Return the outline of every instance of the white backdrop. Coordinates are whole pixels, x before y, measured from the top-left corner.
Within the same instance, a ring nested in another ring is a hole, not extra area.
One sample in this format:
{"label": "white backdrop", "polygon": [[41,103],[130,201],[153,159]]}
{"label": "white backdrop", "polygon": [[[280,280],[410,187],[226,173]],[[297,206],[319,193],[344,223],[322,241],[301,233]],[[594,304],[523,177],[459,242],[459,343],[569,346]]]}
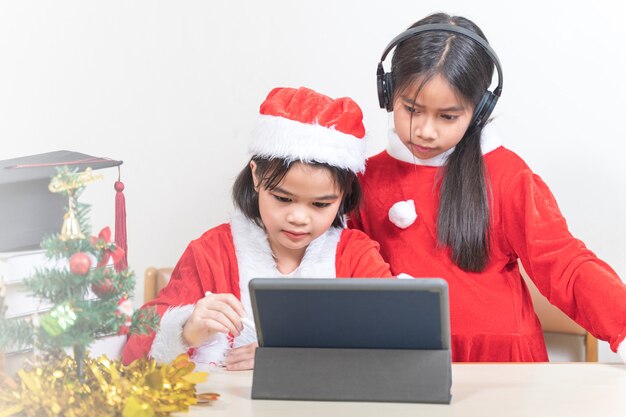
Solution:
{"label": "white backdrop", "polygon": [[[497,126],[506,146],[518,153],[553,189],[573,233],[626,278],[626,218],[626,192],[622,153],[626,150],[623,129],[626,66],[624,8],[619,2],[600,0],[586,7],[566,1],[530,0],[523,2],[445,0],[411,1],[318,0],[314,2],[240,0],[236,2],[127,0],[94,1],[0,0],[0,159],[63,149],[124,160],[122,179],[126,184],[130,265],[138,274],[137,304],[141,299],[143,270],[149,266],[173,266],[190,240],[228,218],[231,182],[246,162],[245,146],[261,101],[273,86],[308,86],[332,96],[351,96],[361,104],[371,139],[367,152],[372,155],[384,148],[387,116],[377,105],[374,69],[387,42],[417,19],[437,10],[468,16],[481,26],[500,58],[504,73],[504,91],[495,113]],[[86,199],[93,204],[93,229],[113,224],[115,171],[109,169],[104,180],[87,188]],[[601,358],[611,357],[605,344],[601,347]]]}

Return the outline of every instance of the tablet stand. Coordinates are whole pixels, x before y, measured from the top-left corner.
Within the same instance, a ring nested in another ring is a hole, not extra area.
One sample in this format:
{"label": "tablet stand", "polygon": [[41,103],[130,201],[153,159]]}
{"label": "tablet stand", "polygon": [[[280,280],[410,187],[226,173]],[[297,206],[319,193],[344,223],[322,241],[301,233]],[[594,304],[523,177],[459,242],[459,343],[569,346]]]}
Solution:
{"label": "tablet stand", "polygon": [[252,399],[344,401],[398,402],[430,403],[451,403],[451,350],[370,349],[267,347],[261,347],[256,350],[252,390]]}

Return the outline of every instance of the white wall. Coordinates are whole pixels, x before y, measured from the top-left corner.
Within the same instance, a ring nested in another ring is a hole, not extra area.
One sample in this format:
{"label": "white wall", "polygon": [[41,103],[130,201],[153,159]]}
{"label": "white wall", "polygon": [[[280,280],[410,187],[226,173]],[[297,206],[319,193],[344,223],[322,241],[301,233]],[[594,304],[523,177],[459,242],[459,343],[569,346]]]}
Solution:
{"label": "white wall", "polygon": [[[228,217],[231,181],[246,161],[246,141],[261,101],[272,87],[306,85],[332,96],[350,95],[362,105],[370,134],[369,155],[384,148],[387,115],[377,108],[374,71],[383,48],[390,39],[414,21],[431,12],[442,10],[470,17],[482,27],[500,57],[504,72],[504,92],[496,112],[497,124],[507,146],[520,154],[551,186],[574,233],[626,278],[626,257],[622,256],[626,243],[626,173],[619,167],[626,147],[623,132],[626,62],[623,6],[608,0],[598,0],[588,7],[565,1],[530,1],[507,4],[497,1],[348,1],[318,0],[314,2],[276,1],[100,1],[86,0],[64,1],[0,1],[0,160],[64,148],[124,160],[121,177],[126,184],[130,265],[141,278],[147,265],[173,265],[189,241]],[[93,207],[94,230],[113,223],[114,170],[108,170],[105,180],[90,186],[85,195]],[[610,358],[604,345],[601,357]]]}

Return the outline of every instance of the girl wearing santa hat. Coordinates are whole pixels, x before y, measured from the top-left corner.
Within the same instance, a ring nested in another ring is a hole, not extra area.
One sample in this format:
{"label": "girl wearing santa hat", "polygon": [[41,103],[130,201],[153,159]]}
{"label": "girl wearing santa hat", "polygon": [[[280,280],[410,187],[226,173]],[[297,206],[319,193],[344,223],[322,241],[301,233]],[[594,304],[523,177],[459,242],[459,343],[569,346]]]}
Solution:
{"label": "girl wearing santa hat", "polygon": [[123,362],[127,364],[137,358],[149,356],[166,363],[192,348],[192,360],[199,364],[225,365],[229,370],[253,368],[256,339],[248,283],[253,277],[300,277],[323,278],[346,277],[391,277],[389,268],[378,252],[378,244],[359,231],[344,228],[344,216],[359,205],[361,193],[356,174],[364,170],[365,150],[362,112],[356,103],[348,98],[333,99],[306,88],[275,88],[260,107],[261,116],[249,150],[252,157],[237,178],[233,188],[233,198],[236,208],[229,222],[211,229],[190,243],[174,269],[170,281],[155,299],[143,307],[155,306],[161,318],[158,332],[147,335],[131,335],[123,351]]}
{"label": "girl wearing santa hat", "polygon": [[[546,298],[599,339],[608,341],[612,350],[626,358],[626,287],[610,266],[598,258],[579,240],[572,236],[549,188],[518,155],[503,147],[488,122],[502,88],[502,74],[497,57],[480,29],[468,19],[439,13],[420,20],[391,42],[384,53],[378,68],[380,105],[393,113],[387,150],[367,160],[367,171],[360,176],[364,202],[351,221],[352,226],[364,231],[381,244],[381,254],[389,262],[394,275],[403,272],[415,277],[443,277],[449,285],[453,361],[547,361],[548,357],[541,327],[519,269],[518,259]],[[395,46],[390,73],[385,73],[382,65],[385,57]],[[495,67],[499,85],[489,92]]]}

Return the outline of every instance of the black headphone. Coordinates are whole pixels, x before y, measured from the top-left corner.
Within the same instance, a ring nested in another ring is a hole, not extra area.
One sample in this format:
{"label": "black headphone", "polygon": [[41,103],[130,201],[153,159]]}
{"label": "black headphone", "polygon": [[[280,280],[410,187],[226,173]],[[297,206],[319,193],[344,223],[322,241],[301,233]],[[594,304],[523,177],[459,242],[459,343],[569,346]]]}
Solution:
{"label": "black headphone", "polygon": [[385,109],[389,112],[393,111],[392,95],[394,87],[392,74],[391,72],[385,73],[383,67],[383,61],[391,50],[402,41],[424,32],[435,31],[441,31],[459,34],[472,40],[483,48],[490,57],[495,65],[498,76],[498,83],[493,92],[486,90],[476,107],[471,121],[469,126],[472,128],[482,128],[488,120],[501,94],[503,79],[502,72],[499,60],[495,52],[489,45],[486,40],[469,30],[452,24],[425,24],[410,29],[396,36],[386,47],[377,68],[377,81],[379,104],[381,108]]}

